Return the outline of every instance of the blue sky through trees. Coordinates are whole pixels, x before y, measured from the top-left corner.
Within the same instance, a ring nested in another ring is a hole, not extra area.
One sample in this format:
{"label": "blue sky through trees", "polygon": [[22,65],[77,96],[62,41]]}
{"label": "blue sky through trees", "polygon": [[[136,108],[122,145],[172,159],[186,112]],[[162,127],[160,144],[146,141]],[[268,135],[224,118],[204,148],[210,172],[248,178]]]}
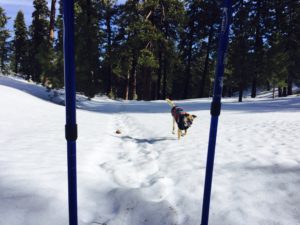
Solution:
{"label": "blue sky through trees", "polygon": [[[0,5],[5,11],[7,16],[10,17],[10,18],[7,25],[8,29],[11,31],[11,35],[13,35],[13,24],[16,17],[18,11],[21,10],[23,11],[25,18],[25,22],[27,26],[28,27],[31,23],[32,19],[33,5],[33,0],[0,0]],[[51,1],[52,0],[47,0],[49,9],[50,9]],[[121,3],[125,2],[125,0],[118,0],[119,3]]]}

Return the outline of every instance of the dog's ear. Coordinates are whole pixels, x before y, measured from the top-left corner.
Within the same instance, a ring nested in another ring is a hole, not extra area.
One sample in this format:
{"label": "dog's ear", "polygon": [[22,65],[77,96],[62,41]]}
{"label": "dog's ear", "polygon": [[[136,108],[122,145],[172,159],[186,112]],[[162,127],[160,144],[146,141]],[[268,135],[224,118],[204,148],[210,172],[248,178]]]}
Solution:
{"label": "dog's ear", "polygon": [[197,118],[197,116],[196,115],[192,115],[193,118]]}

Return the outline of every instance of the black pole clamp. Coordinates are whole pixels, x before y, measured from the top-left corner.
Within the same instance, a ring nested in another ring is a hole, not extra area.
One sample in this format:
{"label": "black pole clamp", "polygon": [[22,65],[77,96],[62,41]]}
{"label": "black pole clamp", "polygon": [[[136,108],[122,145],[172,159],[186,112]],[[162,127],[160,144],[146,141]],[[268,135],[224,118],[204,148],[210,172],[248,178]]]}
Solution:
{"label": "black pole clamp", "polygon": [[221,107],[221,102],[217,101],[213,101],[211,105],[211,107],[210,112],[212,116],[218,116],[220,115]]}
{"label": "black pole clamp", "polygon": [[78,136],[77,125],[76,123],[74,126],[66,124],[65,127],[65,137],[67,141],[76,141]]}

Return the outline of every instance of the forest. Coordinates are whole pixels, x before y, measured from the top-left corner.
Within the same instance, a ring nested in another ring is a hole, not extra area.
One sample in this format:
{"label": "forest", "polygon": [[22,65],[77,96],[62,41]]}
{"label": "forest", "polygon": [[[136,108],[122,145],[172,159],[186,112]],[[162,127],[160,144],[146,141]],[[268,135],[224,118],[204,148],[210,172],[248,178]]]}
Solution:
{"label": "forest", "polygon": [[[121,5],[115,0],[75,0],[75,42],[76,84],[77,92],[91,98],[99,94],[108,96],[113,99],[139,100],[180,99],[208,97],[212,95],[220,25],[222,1],[204,0],[128,0]],[[241,103],[246,92],[251,93],[251,97],[255,98],[259,90],[273,90],[273,96],[282,97],[293,94],[292,87],[300,85],[300,0],[233,0],[233,15],[230,33],[229,48],[227,53],[224,78],[223,97],[236,96]],[[0,68],[3,74],[14,74],[41,84],[50,89],[56,89],[64,87],[62,0],[51,0],[51,7],[48,8],[46,0],[33,0],[34,9],[30,26],[26,26],[23,11],[19,11],[15,18],[8,18],[4,8],[0,7]],[[14,20],[13,32],[7,28],[8,20]]]}

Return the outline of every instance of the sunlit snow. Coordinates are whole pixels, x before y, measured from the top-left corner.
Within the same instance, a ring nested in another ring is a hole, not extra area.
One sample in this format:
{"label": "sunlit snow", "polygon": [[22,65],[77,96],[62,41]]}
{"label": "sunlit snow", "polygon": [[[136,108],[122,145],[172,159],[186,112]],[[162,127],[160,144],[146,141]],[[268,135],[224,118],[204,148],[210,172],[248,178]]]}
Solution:
{"label": "sunlit snow", "polygon": [[[164,101],[114,101],[100,96],[90,101],[85,97],[78,95],[77,102],[77,121],[79,129],[79,137],[77,143],[77,152],[79,225],[193,225],[200,224],[204,178],[210,120],[209,110],[211,99],[194,99],[174,102],[187,111],[197,115],[193,125],[188,131],[188,135],[178,141],[176,135],[172,135],[172,120],[168,104]],[[290,97],[273,99],[267,97],[252,99],[246,98],[243,103],[238,103],[236,99],[224,99],[219,123],[210,213],[210,225],[300,225],[300,150],[300,97],[295,95]],[[0,75],[0,225],[68,225],[67,173],[66,142],[64,135],[65,115],[63,91],[48,92],[44,87],[11,77]],[[115,134],[118,128],[122,134]]]}

